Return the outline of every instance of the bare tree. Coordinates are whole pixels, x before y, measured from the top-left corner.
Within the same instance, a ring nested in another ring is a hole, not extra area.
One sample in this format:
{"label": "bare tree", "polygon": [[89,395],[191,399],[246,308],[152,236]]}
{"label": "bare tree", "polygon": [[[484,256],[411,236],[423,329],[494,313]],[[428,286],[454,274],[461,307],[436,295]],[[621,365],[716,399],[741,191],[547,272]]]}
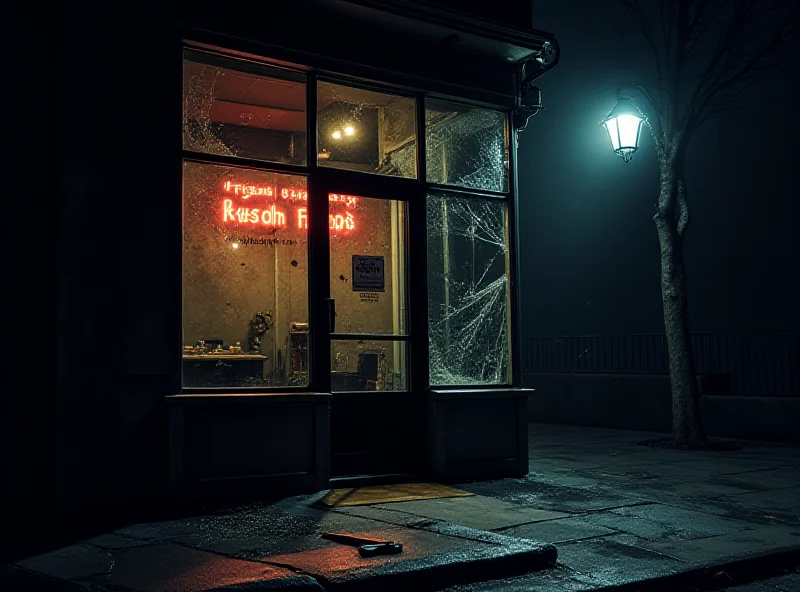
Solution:
{"label": "bare tree", "polygon": [[686,149],[693,135],[704,122],[724,110],[742,105],[741,99],[769,74],[797,57],[800,1],[794,0],[621,0],[643,38],[651,56],[654,75],[649,80],[633,85],[646,103],[641,105],[654,141],[660,168],[660,189],[654,218],[660,246],[662,296],[672,395],[673,445],[685,448],[700,448],[708,445],[701,418],[688,323],[688,305],[683,253],[684,237],[690,222],[685,173]]}

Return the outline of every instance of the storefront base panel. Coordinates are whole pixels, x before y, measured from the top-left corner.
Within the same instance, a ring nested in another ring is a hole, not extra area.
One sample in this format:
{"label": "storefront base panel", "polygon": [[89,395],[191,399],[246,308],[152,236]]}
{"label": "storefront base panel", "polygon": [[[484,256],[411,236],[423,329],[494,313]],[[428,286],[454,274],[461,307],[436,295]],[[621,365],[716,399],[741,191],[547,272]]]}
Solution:
{"label": "storefront base panel", "polygon": [[256,496],[276,497],[320,490],[327,486],[329,478],[329,416],[330,394],[271,394],[179,395],[168,398],[170,474],[170,494],[172,498],[189,500],[246,498]]}
{"label": "storefront base panel", "polygon": [[434,476],[441,480],[451,480],[461,478],[490,478],[520,476],[528,473],[528,443],[527,402],[530,391],[523,389],[466,389],[432,391],[429,405],[432,451]]}

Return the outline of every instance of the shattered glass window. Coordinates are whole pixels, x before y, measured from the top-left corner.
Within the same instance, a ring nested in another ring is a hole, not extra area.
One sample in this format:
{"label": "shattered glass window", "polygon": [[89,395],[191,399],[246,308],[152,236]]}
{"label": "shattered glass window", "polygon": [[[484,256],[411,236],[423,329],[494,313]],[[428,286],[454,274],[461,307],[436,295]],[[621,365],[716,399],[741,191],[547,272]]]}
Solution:
{"label": "shattered glass window", "polygon": [[187,51],[184,56],[183,101],[183,149],[217,155],[232,156],[264,161],[300,165],[306,165],[306,85],[302,75],[265,68],[259,65],[223,59],[197,52]]}
{"label": "shattered glass window", "polygon": [[510,384],[509,279],[509,257],[507,227],[507,204],[501,200],[470,198],[440,193],[433,193],[428,195],[427,208],[428,246],[428,294],[431,385]]}
{"label": "shattered glass window", "polygon": [[415,99],[371,91],[320,81],[318,85],[318,164],[322,166],[407,178],[417,178],[416,152],[416,122]]}
{"label": "shattered glass window", "polygon": [[307,185],[305,177],[193,162],[183,162],[183,322],[182,383],[184,387],[258,387],[303,386],[308,384],[309,327],[308,296]]}
{"label": "shattered glass window", "polygon": [[506,115],[502,112],[429,99],[426,103],[426,150],[427,180],[432,183],[503,192],[508,191],[508,139]]}

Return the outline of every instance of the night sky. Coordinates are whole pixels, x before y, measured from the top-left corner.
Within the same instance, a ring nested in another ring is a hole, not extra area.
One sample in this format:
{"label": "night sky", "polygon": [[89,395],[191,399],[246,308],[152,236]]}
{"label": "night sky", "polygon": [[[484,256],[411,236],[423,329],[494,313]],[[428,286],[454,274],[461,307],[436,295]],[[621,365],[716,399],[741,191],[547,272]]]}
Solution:
{"label": "night sky", "polygon": [[[609,24],[616,16],[603,5],[618,6],[616,2],[584,0],[536,0],[533,26],[556,34],[562,55],[555,69],[538,80],[546,109],[532,118],[520,138],[519,159],[523,334],[529,336],[647,333],[663,331],[658,242],[652,217],[658,192],[658,170],[652,140],[645,128],[641,147],[629,164],[612,152],[607,134],[599,123],[615,104],[617,85],[636,79],[637,55],[647,57],[628,20],[618,21],[626,44]],[[800,194],[796,180],[800,126],[793,73],[773,74],[748,100],[748,110],[725,114],[705,123],[692,139],[687,160],[687,191],[692,220],[686,236],[685,254],[692,331],[797,327],[800,323],[800,263],[800,231]]]}

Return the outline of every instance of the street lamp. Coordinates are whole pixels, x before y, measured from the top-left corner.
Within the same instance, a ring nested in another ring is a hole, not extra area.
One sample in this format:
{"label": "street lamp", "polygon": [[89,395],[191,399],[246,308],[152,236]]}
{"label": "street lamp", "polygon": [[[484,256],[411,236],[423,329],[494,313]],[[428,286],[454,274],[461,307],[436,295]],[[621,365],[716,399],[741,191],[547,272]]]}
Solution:
{"label": "street lamp", "polygon": [[638,149],[642,125],[645,118],[630,98],[618,97],[617,104],[601,123],[606,129],[611,140],[614,151],[621,155],[626,163],[630,161],[634,152]]}

